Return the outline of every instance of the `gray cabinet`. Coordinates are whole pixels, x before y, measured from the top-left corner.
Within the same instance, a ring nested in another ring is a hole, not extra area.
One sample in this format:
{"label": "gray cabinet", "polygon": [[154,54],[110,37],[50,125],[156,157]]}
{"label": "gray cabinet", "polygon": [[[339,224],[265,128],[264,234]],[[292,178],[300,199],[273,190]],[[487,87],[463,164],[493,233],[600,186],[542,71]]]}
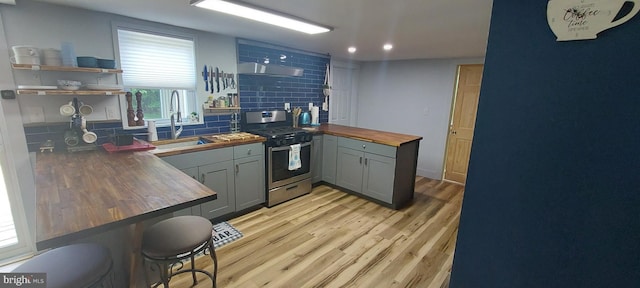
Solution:
{"label": "gray cabinet", "polygon": [[316,183],[322,181],[323,177],[322,176],[323,168],[322,164],[323,156],[322,158],[323,152],[323,135],[314,135],[313,138],[312,148],[311,155],[311,165],[312,183]]}
{"label": "gray cabinet", "polygon": [[337,165],[337,174],[336,185],[387,203],[392,204],[393,200],[396,161],[395,157],[396,151],[395,147],[368,142],[347,138],[339,137],[338,142]]}
{"label": "gray cabinet", "polygon": [[247,208],[264,203],[265,199],[264,147],[262,143],[253,143],[244,145],[194,152],[162,157],[162,159],[211,189],[217,193],[217,199],[175,212],[173,216],[190,215],[199,215],[211,219],[232,213]]}
{"label": "gray cabinet", "polygon": [[322,160],[322,180],[328,183],[332,184],[336,184],[336,172],[337,162],[338,144],[337,137],[333,135],[327,135],[323,135]]}
{"label": "gray cabinet", "polygon": [[251,144],[234,147],[234,154],[237,158],[234,159],[235,171],[235,211],[239,211],[265,202],[266,194],[264,156],[264,149],[262,143],[256,143],[260,145]]}
{"label": "gray cabinet", "polygon": [[215,191],[217,194],[217,199],[212,201],[207,202],[200,205],[200,215],[208,219],[212,219],[235,211],[235,196],[233,166],[233,161],[224,161],[197,167],[201,183]]}

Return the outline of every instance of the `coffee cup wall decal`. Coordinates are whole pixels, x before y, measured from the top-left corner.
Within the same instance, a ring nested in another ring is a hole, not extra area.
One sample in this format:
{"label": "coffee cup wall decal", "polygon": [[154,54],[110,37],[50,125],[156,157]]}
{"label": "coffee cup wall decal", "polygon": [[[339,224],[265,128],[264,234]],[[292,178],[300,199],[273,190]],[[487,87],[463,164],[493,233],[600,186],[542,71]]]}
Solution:
{"label": "coffee cup wall decal", "polygon": [[[635,16],[640,11],[640,0],[549,0],[547,7],[547,18],[550,28],[557,37],[557,41],[584,40],[597,38],[597,34],[607,29],[617,26],[626,22]],[[618,19],[613,21],[626,2],[630,2],[633,6],[629,12]]]}

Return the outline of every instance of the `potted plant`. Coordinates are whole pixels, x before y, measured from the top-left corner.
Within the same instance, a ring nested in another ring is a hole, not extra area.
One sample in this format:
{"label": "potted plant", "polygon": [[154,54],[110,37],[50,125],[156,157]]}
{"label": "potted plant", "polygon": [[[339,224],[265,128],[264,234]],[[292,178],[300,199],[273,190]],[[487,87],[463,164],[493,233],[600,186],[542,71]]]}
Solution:
{"label": "potted plant", "polygon": [[190,122],[193,123],[197,123],[199,121],[198,117],[198,113],[196,112],[191,112],[190,117]]}
{"label": "potted plant", "polygon": [[327,84],[323,84],[323,93],[325,96],[329,96],[331,91],[331,86],[330,86]]}

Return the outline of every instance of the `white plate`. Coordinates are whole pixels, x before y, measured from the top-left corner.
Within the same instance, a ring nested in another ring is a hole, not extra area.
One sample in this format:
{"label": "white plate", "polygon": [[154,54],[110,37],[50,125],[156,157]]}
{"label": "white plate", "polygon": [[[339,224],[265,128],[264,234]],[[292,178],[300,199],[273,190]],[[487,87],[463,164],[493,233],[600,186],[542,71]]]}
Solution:
{"label": "white plate", "polygon": [[118,85],[100,84],[86,84],[86,88],[90,90],[122,90],[123,88],[122,86]]}
{"label": "white plate", "polygon": [[59,88],[56,86],[52,86],[34,85],[18,85],[18,89],[23,89],[42,90],[55,90]]}

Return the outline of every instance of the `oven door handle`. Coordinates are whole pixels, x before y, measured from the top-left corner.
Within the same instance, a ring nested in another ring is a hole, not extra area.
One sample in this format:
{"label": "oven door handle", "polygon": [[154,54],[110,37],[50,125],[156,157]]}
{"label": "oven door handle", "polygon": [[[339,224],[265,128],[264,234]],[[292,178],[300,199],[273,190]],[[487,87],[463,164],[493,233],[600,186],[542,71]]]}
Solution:
{"label": "oven door handle", "polygon": [[[272,152],[273,151],[279,151],[290,150],[290,146],[283,146],[279,147],[274,147],[270,148]],[[301,147],[305,147],[311,145],[311,142],[308,142],[301,144]]]}

